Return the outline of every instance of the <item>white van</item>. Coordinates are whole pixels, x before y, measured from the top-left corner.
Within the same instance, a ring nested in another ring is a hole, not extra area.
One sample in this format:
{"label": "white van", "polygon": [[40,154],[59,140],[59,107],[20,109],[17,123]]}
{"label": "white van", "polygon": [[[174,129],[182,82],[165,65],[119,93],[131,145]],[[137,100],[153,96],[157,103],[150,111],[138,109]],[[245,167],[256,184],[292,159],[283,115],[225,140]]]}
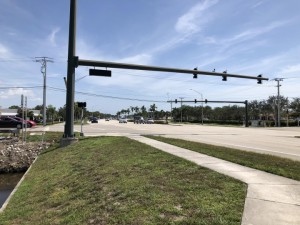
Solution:
{"label": "white van", "polygon": [[127,118],[123,117],[120,117],[119,119],[119,123],[127,123]]}

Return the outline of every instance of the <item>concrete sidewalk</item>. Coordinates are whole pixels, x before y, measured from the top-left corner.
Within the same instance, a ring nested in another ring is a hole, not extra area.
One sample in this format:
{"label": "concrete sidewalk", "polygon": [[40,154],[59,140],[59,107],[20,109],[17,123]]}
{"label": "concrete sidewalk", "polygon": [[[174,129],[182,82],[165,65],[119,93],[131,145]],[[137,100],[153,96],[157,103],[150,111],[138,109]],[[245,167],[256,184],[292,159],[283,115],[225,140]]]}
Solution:
{"label": "concrete sidewalk", "polygon": [[300,182],[246,167],[226,161],[188,150],[141,136],[130,136],[128,137],[166,152],[191,161],[199,165],[229,176],[242,181],[248,184],[247,194],[242,221],[242,225],[300,225]]}

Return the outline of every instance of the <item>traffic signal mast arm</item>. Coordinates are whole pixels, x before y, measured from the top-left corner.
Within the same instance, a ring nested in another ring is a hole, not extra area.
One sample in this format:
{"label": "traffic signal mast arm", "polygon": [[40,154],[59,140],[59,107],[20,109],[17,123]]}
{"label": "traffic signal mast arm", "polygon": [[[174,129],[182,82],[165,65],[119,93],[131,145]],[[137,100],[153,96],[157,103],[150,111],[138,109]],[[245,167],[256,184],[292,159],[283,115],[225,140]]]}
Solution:
{"label": "traffic signal mast arm", "polygon": [[[140,70],[155,71],[166,72],[179,73],[194,74],[192,75],[199,74],[204,75],[217,76],[224,77],[224,73],[207,71],[185,69],[175,68],[160,67],[135,64],[130,64],[120,63],[105,61],[100,61],[86,60],[80,59],[77,57],[74,58],[75,65],[76,67],[81,66],[101,67],[110,68],[127,69]],[[249,79],[254,79],[258,81],[267,80],[269,79],[267,78],[262,77],[262,75],[254,76],[252,76],[226,73],[226,77],[240,78]]]}
{"label": "traffic signal mast arm", "polygon": [[[245,101],[210,101],[206,99],[204,100],[198,100],[196,99],[192,101],[191,100],[187,100],[183,101],[180,100],[180,102],[185,103],[198,103],[196,102],[203,103],[201,102],[208,103],[230,103],[243,104],[247,104],[247,100]],[[175,103],[179,102],[178,101],[176,98],[175,101],[166,101],[169,103],[173,102]]]}

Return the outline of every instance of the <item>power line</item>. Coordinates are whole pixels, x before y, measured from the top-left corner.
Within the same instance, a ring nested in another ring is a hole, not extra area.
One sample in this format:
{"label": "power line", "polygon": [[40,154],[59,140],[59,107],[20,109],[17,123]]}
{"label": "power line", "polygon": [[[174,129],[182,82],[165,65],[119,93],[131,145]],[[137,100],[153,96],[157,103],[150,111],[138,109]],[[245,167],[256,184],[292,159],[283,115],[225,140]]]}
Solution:
{"label": "power line", "polygon": [[0,89],[21,89],[19,88],[27,89],[40,88],[44,86],[20,86],[14,87],[16,86],[12,86],[10,87],[0,87]]}
{"label": "power line", "polygon": [[[106,95],[97,94],[89,93],[85,92],[75,91],[76,94],[86,95],[87,96],[94,97],[98,97],[114,99],[123,100],[137,101],[146,102],[165,103],[166,103],[166,101],[162,101],[146,99],[139,99],[135,98],[121,97]],[[64,89],[52,87],[47,87],[51,90],[63,92],[66,92],[66,90]]]}

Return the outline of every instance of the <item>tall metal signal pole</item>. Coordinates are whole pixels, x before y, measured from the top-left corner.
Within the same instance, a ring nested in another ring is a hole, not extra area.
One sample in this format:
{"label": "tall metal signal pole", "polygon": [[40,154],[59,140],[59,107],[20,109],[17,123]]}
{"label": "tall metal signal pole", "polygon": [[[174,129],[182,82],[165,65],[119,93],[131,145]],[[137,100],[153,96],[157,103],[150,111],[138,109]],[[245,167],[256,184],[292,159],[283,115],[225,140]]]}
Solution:
{"label": "tall metal signal pole", "polygon": [[277,81],[277,87],[276,85],[277,89],[277,126],[280,127],[281,125],[281,121],[280,110],[281,112],[280,107],[281,107],[280,104],[281,104],[280,97],[280,81],[283,81],[283,78],[276,78],[273,80]]}
{"label": "tall metal signal pole", "polygon": [[[255,79],[259,84],[264,80],[268,80],[268,78],[264,78],[261,74],[257,76],[252,76],[236,74],[231,74],[227,73],[224,76],[224,73],[205,71],[185,69],[172,68],[153,66],[119,63],[114,62],[100,61],[88,60],[80,59],[76,54],[76,16],[77,0],[70,0],[69,40],[68,47],[68,56],[67,79],[67,84],[66,107],[66,120],[63,138],[61,140],[61,146],[65,146],[77,141],[76,140],[73,130],[74,114],[74,107],[75,73],[75,69],[79,66],[103,67],[108,68],[116,68],[123,69],[140,70],[155,71],[175,73],[193,74],[196,79],[197,75],[198,74],[223,77],[223,79],[228,77],[248,79]],[[98,70],[97,74],[89,74],[92,75],[107,76],[107,72],[103,75],[103,70]]]}
{"label": "tall metal signal pole", "polygon": [[53,64],[53,59],[48,57],[35,57],[36,60],[34,61],[42,63],[41,64],[41,72],[43,75],[44,82],[43,85],[43,126],[46,126],[46,80],[47,66],[47,62],[52,62]]}

